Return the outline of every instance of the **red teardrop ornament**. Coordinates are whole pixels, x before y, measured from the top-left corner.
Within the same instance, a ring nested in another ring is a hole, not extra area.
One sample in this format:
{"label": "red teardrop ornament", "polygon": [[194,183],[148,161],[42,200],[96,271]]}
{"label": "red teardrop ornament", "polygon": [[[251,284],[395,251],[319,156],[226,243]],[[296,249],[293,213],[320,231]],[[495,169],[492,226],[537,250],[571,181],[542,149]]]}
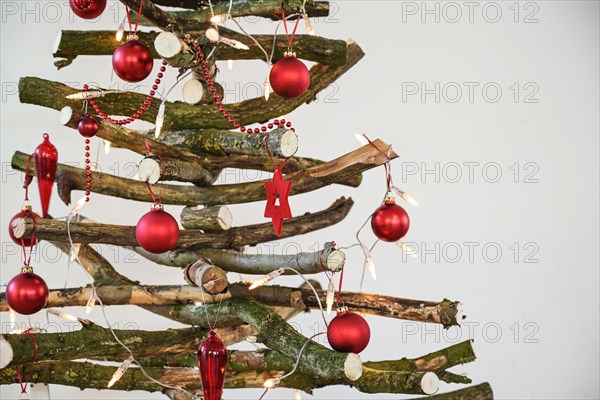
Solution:
{"label": "red teardrop ornament", "polygon": [[305,64],[293,56],[287,56],[275,63],[272,68],[269,76],[270,84],[276,94],[285,98],[294,98],[303,94],[307,89],[310,83],[310,74]]}
{"label": "red teardrop ornament", "polygon": [[152,71],[154,62],[152,54],[148,48],[137,40],[133,39],[124,43],[117,48],[113,54],[112,61],[114,71],[123,80],[134,83],[144,80]]}
{"label": "red teardrop ornament", "polygon": [[379,239],[388,242],[394,242],[399,240],[407,234],[410,224],[410,220],[408,214],[403,208],[396,204],[394,198],[388,198],[375,212],[371,218],[371,226],[374,233]]}
{"label": "red teardrop ornament", "polygon": [[215,331],[211,329],[206,339],[200,344],[198,351],[198,361],[204,396],[204,400],[220,400],[222,396],[227,360],[227,351],[223,343]]}
{"label": "red teardrop ornament", "polygon": [[338,312],[335,318],[328,324],[327,335],[329,343],[334,350],[346,353],[350,352],[358,354],[366,348],[370,340],[370,329],[368,324],[364,318],[358,314],[344,310]]}
{"label": "red teardrop ornament", "polygon": [[75,14],[81,18],[86,19],[92,19],[97,17],[101,15],[104,10],[106,6],[107,0],[69,0],[70,7]]}
{"label": "red teardrop ornament", "polygon": [[179,228],[176,219],[168,213],[164,211],[162,205],[154,205],[151,211],[141,217],[136,226],[136,238],[141,247],[147,251],[156,254],[163,253],[171,249],[176,243],[179,237]]}
{"label": "red teardrop ornament", "polygon": [[44,218],[48,218],[48,210],[51,196],[56,174],[57,167],[58,153],[54,145],[50,142],[48,133],[44,133],[43,136],[44,140],[36,149],[34,154],[38,186],[42,208],[42,214]]}
{"label": "red teardrop ornament", "polygon": [[[18,245],[21,246],[21,238],[16,238],[14,234],[13,227],[13,223],[16,219],[23,218],[31,218],[38,219],[41,217],[32,211],[31,206],[24,205],[19,213],[18,213],[10,220],[8,229],[10,238]],[[22,239],[25,247],[29,247],[32,245],[31,236],[23,238]]]}
{"label": "red teardrop ornament", "polygon": [[44,308],[48,300],[48,288],[44,280],[39,276],[32,272],[32,268],[24,267],[21,273],[12,278],[9,282],[6,289],[6,299],[9,306],[18,313],[26,315],[34,314]]}

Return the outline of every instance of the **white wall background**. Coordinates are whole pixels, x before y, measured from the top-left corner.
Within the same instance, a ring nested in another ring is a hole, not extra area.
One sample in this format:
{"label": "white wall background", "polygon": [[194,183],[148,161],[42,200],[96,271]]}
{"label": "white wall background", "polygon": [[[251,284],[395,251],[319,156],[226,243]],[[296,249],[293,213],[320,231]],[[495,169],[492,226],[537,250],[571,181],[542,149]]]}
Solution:
{"label": "white wall background", "polygon": [[[598,1],[474,2],[470,21],[469,6],[461,2],[337,1],[334,16],[314,22],[316,33],[327,37],[356,39],[367,56],[317,99],[289,115],[301,136],[301,155],[330,159],[358,147],[353,134],[364,132],[392,143],[401,158],[393,164],[395,181],[420,201],[420,208],[407,206],[413,224],[406,240],[433,251],[406,260],[394,245],[380,245],[374,253],[379,280],[366,279],[362,290],[424,300],[462,300],[470,325],[444,332],[436,327],[368,316],[372,331],[371,345],[360,355],[366,360],[414,357],[473,337],[478,360],[453,370],[468,373],[475,383],[490,381],[498,399],[598,399],[598,374],[598,204],[599,62]],[[48,131],[64,162],[82,162],[82,140],[75,132],[59,125],[57,111],[19,103],[15,88],[20,76],[36,76],[58,81],[83,83],[93,81],[108,87],[111,81],[110,57],[80,57],[70,66],[58,72],[52,64],[51,49],[56,32],[61,29],[116,29],[115,2],[97,23],[69,19],[66,2],[2,1],[1,48],[2,266],[0,270],[3,285],[20,269],[20,255],[6,234],[7,223],[22,205],[21,174],[10,170],[10,158],[16,150],[31,152]],[[348,218],[336,226],[302,237],[283,241],[274,251],[284,251],[283,243],[297,243],[303,250],[332,239],[346,246],[364,219],[376,208],[385,188],[382,168],[364,174],[364,183],[357,189],[335,186],[291,199],[293,213],[323,209],[341,195],[352,196],[356,203]],[[157,266],[124,251],[103,246],[102,250],[122,274],[147,284],[182,283],[181,271]],[[54,288],[87,284],[84,274],[50,246],[43,243],[35,258],[36,271]],[[83,212],[94,220],[134,225],[150,205],[95,195]],[[236,62],[232,72],[222,63],[220,79],[230,93],[227,101],[235,101],[249,81],[255,88],[264,79],[265,65],[258,62]],[[161,394],[106,392],[51,386],[52,399],[127,399],[162,398]],[[146,330],[179,326],[129,306],[109,308],[110,319],[120,324],[131,322]],[[100,167],[128,175],[141,157],[121,149],[99,158]],[[398,399],[398,395],[365,395],[344,386],[314,391],[317,399]],[[263,203],[232,207],[237,226],[262,221]],[[349,251],[345,288],[358,291],[362,259],[359,249]],[[430,90],[440,83],[440,98],[408,94],[406,90],[424,84]],[[320,319],[315,313],[295,319],[308,335]],[[224,398],[258,398],[259,390],[226,391]],[[275,24],[244,22],[251,32],[273,32]],[[55,193],[50,211],[57,217],[68,212]],[[2,398],[18,398],[17,384],[0,388]],[[279,389],[266,397],[292,399],[291,391]],[[45,312],[31,317],[33,323],[47,324]],[[39,210],[38,190],[33,185],[33,205]],[[102,324],[101,312],[95,309],[90,318]],[[69,330],[69,325],[51,316],[50,320]],[[476,85],[470,100],[466,81]],[[84,317],[84,309],[74,308],[67,311]],[[167,71],[167,84],[174,81],[175,71]],[[167,206],[168,211],[178,215],[181,207]],[[442,385],[441,392],[459,388],[455,385]],[[438,15],[423,13],[424,8],[439,10]],[[494,86],[503,91],[495,103]],[[462,97],[455,102],[457,86],[462,88]],[[288,284],[299,285],[300,279],[288,278]],[[0,315],[6,331],[7,312]],[[439,176],[423,171],[438,168]],[[468,165],[474,165],[471,180]]]}

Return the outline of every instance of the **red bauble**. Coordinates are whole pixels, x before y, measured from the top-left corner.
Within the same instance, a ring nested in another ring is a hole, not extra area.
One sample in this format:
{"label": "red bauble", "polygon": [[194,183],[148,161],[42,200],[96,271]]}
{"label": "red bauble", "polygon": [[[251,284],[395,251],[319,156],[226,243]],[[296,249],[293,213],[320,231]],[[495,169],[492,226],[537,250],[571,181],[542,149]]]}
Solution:
{"label": "red bauble", "polygon": [[179,237],[179,229],[176,219],[163,210],[162,205],[154,205],[151,211],[141,217],[136,226],[136,238],[141,247],[146,251],[157,254],[166,252],[172,248],[176,243]]}
{"label": "red bauble", "polygon": [[305,64],[293,56],[287,56],[275,63],[272,68],[269,76],[270,84],[276,94],[285,98],[294,98],[303,94],[307,89],[310,83],[310,74]]}
{"label": "red bauble", "polygon": [[34,314],[46,306],[48,299],[48,288],[44,280],[39,276],[32,272],[32,269],[28,267],[23,267],[21,273],[11,279],[8,284],[6,290],[6,297],[8,305],[15,311],[21,314],[28,315]]}
{"label": "red bauble", "polygon": [[93,117],[88,114],[86,114],[78,123],[77,129],[82,136],[87,138],[95,136],[99,128],[97,121]]}
{"label": "red bauble", "polygon": [[114,71],[123,80],[134,83],[142,81],[149,76],[153,68],[153,56],[149,49],[143,44],[133,38],[124,43],[117,48],[113,54],[112,61]]}
{"label": "red bauble", "polygon": [[371,218],[371,226],[374,233],[379,239],[388,242],[394,242],[399,240],[406,235],[410,225],[410,220],[408,214],[403,208],[396,204],[394,198],[387,198],[384,204],[377,209]]}
{"label": "red bauble", "polygon": [[69,0],[69,3],[72,10],[76,15],[84,19],[92,19],[97,17],[101,15],[104,10],[106,6],[107,0]]}
{"label": "red bauble", "polygon": [[327,334],[329,343],[335,351],[347,353],[359,353],[365,349],[369,342],[370,338],[370,329],[368,324],[364,318],[358,314],[341,309],[328,325]]}
{"label": "red bauble", "polygon": [[44,218],[48,218],[48,210],[57,168],[58,153],[54,145],[49,140],[49,135],[45,132],[43,136],[44,141],[37,147],[34,154],[36,170],[36,174],[38,182],[38,186],[42,208],[42,214]]}
{"label": "red bauble", "polygon": [[211,329],[206,339],[200,345],[198,349],[198,361],[204,396],[204,400],[220,400],[223,392],[224,379],[227,362],[227,351],[223,343],[216,332]]}
{"label": "red bauble", "polygon": [[31,206],[23,206],[20,212],[18,213],[10,220],[8,229],[10,238],[19,246],[22,244],[21,241],[22,240],[25,247],[30,247],[32,244],[31,236],[23,238],[16,238],[13,231],[13,223],[16,219],[23,218],[29,218],[38,219],[41,217],[36,213],[32,212]]}

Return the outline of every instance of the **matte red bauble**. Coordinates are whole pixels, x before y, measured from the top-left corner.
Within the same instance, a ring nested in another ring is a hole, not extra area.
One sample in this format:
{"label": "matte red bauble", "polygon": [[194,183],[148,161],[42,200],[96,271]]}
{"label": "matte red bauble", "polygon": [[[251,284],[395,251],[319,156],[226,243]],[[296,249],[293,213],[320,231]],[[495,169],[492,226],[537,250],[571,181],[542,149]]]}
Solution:
{"label": "matte red bauble", "polygon": [[23,267],[21,273],[12,278],[9,282],[6,289],[6,297],[8,305],[15,311],[20,314],[29,315],[36,313],[46,306],[48,299],[48,288],[44,280],[39,276],[32,272],[31,267]]}
{"label": "matte red bauble", "polygon": [[93,117],[88,114],[86,114],[78,123],[77,129],[82,136],[87,138],[92,137],[98,132],[99,126],[97,122]]}
{"label": "matte red bauble", "polygon": [[200,345],[198,349],[198,361],[204,396],[204,400],[221,400],[223,389],[225,372],[227,363],[227,351],[223,343],[216,332],[211,329],[206,339]]}
{"label": "matte red bauble", "polygon": [[166,252],[174,247],[179,237],[179,228],[176,219],[168,213],[164,211],[163,206],[159,204],[154,204],[152,210],[140,218],[136,226],[136,238],[141,247],[146,251],[157,254]]}
{"label": "matte red bauble", "polygon": [[149,76],[153,68],[153,57],[151,52],[145,45],[134,39],[124,43],[117,48],[113,54],[112,61],[114,71],[123,80],[134,83],[142,81]]}
{"label": "matte red bauble", "polygon": [[358,314],[347,311],[347,308],[341,308],[336,315],[328,325],[327,334],[329,343],[335,351],[347,353],[359,353],[365,349],[369,342],[370,338],[370,329],[368,324],[364,318]]}
{"label": "matte red bauble", "polygon": [[56,174],[57,167],[58,153],[54,145],[49,140],[49,135],[45,132],[43,135],[44,140],[36,149],[34,154],[38,186],[42,208],[42,214],[44,218],[48,218],[48,209]]}
{"label": "matte red bauble", "polygon": [[384,203],[375,212],[371,218],[371,226],[374,233],[379,239],[388,242],[394,242],[399,240],[406,235],[410,225],[410,220],[408,214],[403,208],[396,204],[394,198],[387,198]]}
{"label": "matte red bauble", "polygon": [[69,0],[69,3],[72,10],[76,15],[84,19],[92,19],[97,17],[101,15],[104,10],[106,6],[107,0]]}
{"label": "matte red bauble", "polygon": [[13,227],[13,223],[16,219],[25,218],[29,218],[38,219],[41,217],[36,213],[32,212],[32,208],[28,205],[24,205],[19,213],[18,213],[10,220],[8,229],[10,238],[19,246],[22,244],[20,240],[23,240],[23,245],[26,247],[30,247],[32,244],[31,236],[22,238],[16,238],[14,234]]}
{"label": "matte red bauble", "polygon": [[310,74],[305,64],[293,56],[287,56],[275,63],[272,68],[269,76],[270,84],[276,94],[285,98],[294,98],[303,94],[307,89],[310,83]]}

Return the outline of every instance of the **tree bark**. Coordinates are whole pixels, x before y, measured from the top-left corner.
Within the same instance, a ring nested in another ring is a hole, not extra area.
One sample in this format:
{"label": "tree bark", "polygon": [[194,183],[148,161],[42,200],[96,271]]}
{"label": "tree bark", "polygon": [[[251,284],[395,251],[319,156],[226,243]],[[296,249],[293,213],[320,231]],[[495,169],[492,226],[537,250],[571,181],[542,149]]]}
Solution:
{"label": "tree bark", "polygon": [[[485,382],[480,384],[469,387],[455,391],[436,395],[426,398],[429,400],[493,400],[494,396],[493,395],[492,389],[489,383]],[[419,400],[423,398],[413,399],[414,400]]]}
{"label": "tree bark", "polygon": [[267,149],[272,156],[279,158],[288,158],[294,155],[298,148],[298,137],[293,131],[283,128],[277,128],[268,133],[253,134],[212,129],[197,131],[192,130],[173,132],[165,132],[160,141],[168,145],[182,147],[196,154],[206,153],[221,156],[227,156],[239,154],[263,156],[267,153]]}
{"label": "tree bark", "polygon": [[[201,258],[208,258],[227,271],[248,274],[264,275],[276,269],[283,267],[291,267],[303,274],[313,274],[320,273],[324,270],[336,272],[342,268],[345,262],[345,254],[340,250],[336,250],[333,242],[326,242],[322,250],[310,253],[299,253],[288,255],[266,254],[246,254],[238,251],[230,250],[202,249],[194,251],[171,251],[160,254],[152,254],[138,247],[132,249],[147,259],[156,263],[172,267],[184,268]],[[285,271],[284,274],[294,274],[290,271]]]}
{"label": "tree bark", "polygon": [[[111,56],[120,43],[116,42],[114,31],[94,31],[62,30],[59,48],[52,56],[60,59],[54,63],[59,69],[69,65],[79,56]],[[298,58],[327,65],[341,66],[346,63],[348,55],[347,43],[343,40],[322,38],[318,36],[304,35],[295,35],[294,42],[294,49]],[[239,41],[248,46],[250,50],[238,50],[222,44],[214,54],[215,60],[264,60],[264,54],[252,39],[240,33],[220,27],[220,33],[225,37]],[[287,49],[287,40],[285,35],[277,35],[276,39],[271,35],[252,35],[263,48],[270,53],[275,39],[276,47],[273,60],[281,59]],[[154,46],[154,40],[161,33],[157,31],[144,32],[138,31],[139,41],[147,46],[155,58],[160,58]],[[193,38],[203,37],[205,29],[210,28],[210,24],[198,24],[193,31],[187,31]],[[176,66],[181,66],[179,61]]]}
{"label": "tree bark", "polygon": [[230,229],[232,225],[232,217],[231,212],[227,206],[214,206],[201,208],[188,206],[183,209],[180,217],[181,223],[185,229],[195,229],[207,232],[219,232]]}
{"label": "tree bark", "polygon": [[[181,230],[175,248],[189,250],[201,248],[238,249],[247,245],[252,246],[265,242],[298,235],[320,229],[337,223],[346,216],[353,204],[351,199],[341,198],[326,210],[293,218],[285,223],[282,237],[277,237],[273,231],[271,223],[259,224],[233,228],[222,233],[204,233],[197,231]],[[74,243],[100,243],[134,247],[138,246],[135,234],[136,226],[128,226],[92,223],[79,223],[71,222],[70,227],[71,236]],[[13,228],[16,237],[29,237],[35,228],[36,239],[61,242],[69,242],[67,231],[67,222],[48,219],[39,219],[35,221],[21,218],[13,221]]]}
{"label": "tree bark", "polygon": [[[288,114],[303,104],[314,100],[318,93],[325,89],[358,62],[365,55],[356,43],[352,42],[347,45],[348,57],[345,64],[337,66],[331,65],[315,64],[311,69],[311,82],[307,91],[302,95],[294,99],[285,99],[273,94],[267,102],[263,96],[228,105],[228,111],[240,124],[245,125],[262,122]],[[222,115],[214,104],[196,105],[190,105],[180,102],[166,102],[165,119],[163,126],[165,130],[204,129],[214,128],[221,129],[230,129],[231,125]],[[64,97],[73,93],[74,89],[60,83],[45,80],[38,78],[29,77],[20,79],[19,88],[20,102],[44,106],[58,110],[68,105],[75,109],[79,108],[81,104],[79,100],[69,100]],[[109,94],[103,97],[98,103],[108,115],[127,115],[134,114],[146,98],[145,94],[128,92],[127,93]],[[154,101],[147,110],[139,119],[154,123],[156,119],[159,103]]]}

